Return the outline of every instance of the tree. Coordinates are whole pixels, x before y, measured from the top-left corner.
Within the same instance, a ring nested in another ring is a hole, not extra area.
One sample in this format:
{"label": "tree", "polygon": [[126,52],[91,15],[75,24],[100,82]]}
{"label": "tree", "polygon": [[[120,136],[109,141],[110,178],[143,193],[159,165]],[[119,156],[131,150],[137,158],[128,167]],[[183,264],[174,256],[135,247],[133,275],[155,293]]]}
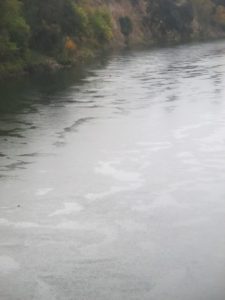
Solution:
{"label": "tree", "polygon": [[29,27],[25,21],[24,17],[22,16],[21,3],[17,0],[1,0],[0,5],[0,56],[1,60],[5,60],[9,59],[16,58],[24,54],[28,46],[29,32]]}

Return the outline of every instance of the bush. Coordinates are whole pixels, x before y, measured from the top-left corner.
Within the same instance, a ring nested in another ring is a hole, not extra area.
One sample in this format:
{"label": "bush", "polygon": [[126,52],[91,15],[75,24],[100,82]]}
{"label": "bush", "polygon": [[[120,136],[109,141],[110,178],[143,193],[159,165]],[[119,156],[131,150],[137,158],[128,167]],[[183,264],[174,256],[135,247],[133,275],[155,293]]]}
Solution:
{"label": "bush", "polygon": [[21,3],[17,0],[1,0],[0,5],[0,56],[1,60],[13,59],[15,57],[16,59],[18,55],[24,56],[23,55],[26,51],[28,46],[29,32],[29,27],[25,21],[22,15],[21,7]]}
{"label": "bush", "polygon": [[91,9],[87,2],[79,2],[75,0],[0,0],[0,56],[1,70],[13,70],[13,63],[18,70],[22,67],[21,61],[29,65],[36,64],[36,57],[33,62],[31,58],[33,53],[37,53],[37,56],[44,57],[53,58],[57,61],[63,61],[67,63],[74,61],[75,57],[89,57],[95,48],[109,42],[112,37],[112,26],[111,17],[108,11],[101,7]]}
{"label": "bush", "polygon": [[98,42],[102,42],[104,43],[109,42],[112,37],[112,26],[111,17],[109,13],[104,9],[96,9],[89,14],[89,21],[90,27],[92,31],[94,38],[96,38]]}
{"label": "bush", "polygon": [[75,5],[74,2],[73,2],[66,0],[64,4],[61,18],[60,18],[59,22],[61,25],[62,31],[64,34],[72,36],[77,38],[78,39],[82,39],[82,37],[87,35],[89,34],[88,25],[88,18],[87,14],[84,9],[80,6],[79,5]]}

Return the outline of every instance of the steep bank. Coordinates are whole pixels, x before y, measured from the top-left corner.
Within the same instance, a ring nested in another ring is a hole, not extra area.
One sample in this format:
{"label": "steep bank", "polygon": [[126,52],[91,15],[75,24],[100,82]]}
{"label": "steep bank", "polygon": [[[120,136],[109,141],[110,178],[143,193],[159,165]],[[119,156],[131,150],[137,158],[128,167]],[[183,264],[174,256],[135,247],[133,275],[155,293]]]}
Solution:
{"label": "steep bank", "polygon": [[55,70],[64,65],[70,65],[87,59],[103,49],[123,47],[127,45],[132,45],[166,43],[213,38],[220,38],[225,36],[225,0],[88,0],[1,0],[0,5],[0,78],[23,72],[32,72],[38,69],[46,68]]}
{"label": "steep bank", "polygon": [[147,17],[146,21],[147,25],[151,30],[154,41],[171,41],[194,40],[213,38],[220,38],[225,36],[225,1],[221,0],[148,0],[147,9]]}
{"label": "steep bank", "polygon": [[113,18],[113,44],[123,44],[127,37],[121,33],[120,18],[127,16],[130,20],[132,24],[132,29],[129,35],[129,44],[139,44],[143,43],[148,45],[161,43],[174,42],[219,38],[225,37],[225,0],[142,0],[106,1],[103,3],[107,6],[111,13]]}

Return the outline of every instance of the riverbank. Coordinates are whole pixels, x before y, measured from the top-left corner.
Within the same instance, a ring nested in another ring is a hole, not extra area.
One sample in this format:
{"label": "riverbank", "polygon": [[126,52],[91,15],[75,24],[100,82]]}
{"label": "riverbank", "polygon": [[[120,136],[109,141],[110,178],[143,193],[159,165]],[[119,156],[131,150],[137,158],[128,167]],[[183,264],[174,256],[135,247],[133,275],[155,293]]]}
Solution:
{"label": "riverbank", "polygon": [[0,79],[15,77],[42,71],[54,71],[84,63],[100,55],[102,51],[110,51],[130,47],[151,46],[182,43],[212,39],[217,39],[225,37],[225,1],[208,0],[202,4],[200,0],[130,0],[118,1],[96,0],[86,1],[60,0],[56,3],[52,0],[47,0],[44,5],[38,1],[22,0],[21,2],[4,0],[5,6],[0,5],[2,20],[0,24]]}
{"label": "riverbank", "polygon": [[[75,56],[70,60],[66,62],[63,62],[53,57],[36,54],[32,54],[28,60],[18,60],[17,62],[1,64],[0,69],[0,81],[4,81],[8,79],[12,79],[21,76],[26,76],[33,75],[37,73],[48,72],[54,73],[59,71],[63,69],[66,69],[74,67],[80,67],[85,64],[87,64],[97,58],[106,53],[110,53],[114,50],[109,47],[97,50],[86,49],[79,53],[81,54]],[[116,49],[119,50],[119,48]]]}

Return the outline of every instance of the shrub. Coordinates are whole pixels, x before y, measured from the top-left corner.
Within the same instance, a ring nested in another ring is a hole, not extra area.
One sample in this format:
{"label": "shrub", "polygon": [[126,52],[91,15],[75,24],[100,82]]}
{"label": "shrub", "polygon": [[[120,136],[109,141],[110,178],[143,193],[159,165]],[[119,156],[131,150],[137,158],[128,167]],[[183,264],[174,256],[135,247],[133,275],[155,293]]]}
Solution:
{"label": "shrub", "polygon": [[109,42],[112,37],[112,26],[111,17],[109,13],[104,9],[100,9],[100,8],[91,12],[89,16],[89,22],[94,38],[96,38],[98,42],[104,42],[102,43]]}
{"label": "shrub", "polygon": [[88,17],[85,11],[81,6],[77,5],[70,1],[65,1],[61,18],[62,19],[58,21],[62,24],[61,25],[63,33],[72,36],[79,38],[77,39],[82,39],[82,37],[87,35],[89,34],[88,29]]}
{"label": "shrub", "polygon": [[1,0],[0,5],[0,55],[1,59],[12,59],[20,54],[23,55],[26,51],[28,46],[29,32],[29,27],[26,23],[22,15],[21,8],[21,3],[17,0]]}

